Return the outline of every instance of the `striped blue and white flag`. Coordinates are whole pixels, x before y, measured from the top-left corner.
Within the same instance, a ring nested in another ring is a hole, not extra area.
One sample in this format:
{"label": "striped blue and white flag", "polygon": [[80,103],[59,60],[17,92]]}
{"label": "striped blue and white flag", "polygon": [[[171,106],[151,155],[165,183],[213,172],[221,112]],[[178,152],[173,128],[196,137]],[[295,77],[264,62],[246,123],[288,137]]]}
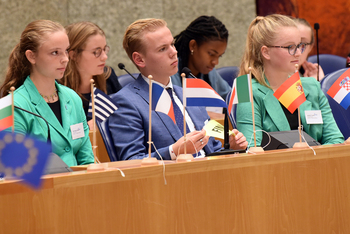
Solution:
{"label": "striped blue and white flag", "polygon": [[[95,87],[94,88],[94,92],[95,110],[95,117],[96,121],[102,122],[110,116],[114,111],[118,109],[116,105],[115,105],[110,97],[100,90]],[[90,100],[88,115],[90,117],[92,117],[92,103],[90,98]]]}

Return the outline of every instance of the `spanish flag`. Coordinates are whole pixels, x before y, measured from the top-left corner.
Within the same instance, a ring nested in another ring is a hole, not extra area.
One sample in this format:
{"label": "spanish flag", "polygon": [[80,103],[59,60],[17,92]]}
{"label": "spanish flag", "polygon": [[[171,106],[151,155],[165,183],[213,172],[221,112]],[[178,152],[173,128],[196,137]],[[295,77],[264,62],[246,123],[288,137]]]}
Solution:
{"label": "spanish flag", "polygon": [[299,73],[297,72],[296,72],[289,78],[275,91],[274,95],[279,101],[283,105],[293,114],[294,112],[306,99],[300,79]]}

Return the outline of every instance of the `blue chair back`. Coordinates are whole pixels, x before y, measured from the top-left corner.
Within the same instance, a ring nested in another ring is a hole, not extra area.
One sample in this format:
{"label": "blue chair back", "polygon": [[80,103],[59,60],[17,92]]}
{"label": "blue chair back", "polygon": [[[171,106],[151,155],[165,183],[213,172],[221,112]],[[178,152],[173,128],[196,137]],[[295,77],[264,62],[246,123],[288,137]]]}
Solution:
{"label": "blue chair back", "polygon": [[111,162],[113,161],[117,161],[117,152],[116,152],[113,139],[109,130],[108,121],[110,120],[106,119],[105,121],[101,122],[96,122],[100,132],[101,136],[103,140],[108,154]]}
{"label": "blue chair back", "polygon": [[[345,68],[346,64],[346,58],[335,55],[329,54],[320,54],[319,57],[319,63],[323,70],[325,75],[329,74],[340,69]],[[308,58],[308,61],[313,63],[317,63],[317,55],[313,55]]]}
{"label": "blue chair back", "polygon": [[[119,76],[118,75],[118,80],[121,86],[123,87],[129,83],[135,80],[133,77],[128,74],[124,74]],[[139,75],[139,73],[132,73],[132,74],[136,79]]]}
{"label": "blue chair back", "polygon": [[227,67],[216,68],[217,71],[224,80],[232,87],[234,78],[236,78],[238,74],[239,70],[240,69],[236,66],[225,66]]}
{"label": "blue chair back", "polygon": [[350,137],[350,107],[346,110],[338,103],[331,97],[326,93],[333,84],[347,69],[348,68],[344,68],[329,74],[323,78],[320,84],[321,84],[321,88],[324,93],[326,96],[330,105],[335,120],[339,128],[343,135],[345,140],[349,137]]}

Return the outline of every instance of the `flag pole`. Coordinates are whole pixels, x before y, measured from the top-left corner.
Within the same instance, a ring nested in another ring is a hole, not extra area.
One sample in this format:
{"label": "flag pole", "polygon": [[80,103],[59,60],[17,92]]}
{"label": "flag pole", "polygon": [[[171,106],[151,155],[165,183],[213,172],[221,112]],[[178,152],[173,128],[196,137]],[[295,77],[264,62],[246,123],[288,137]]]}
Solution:
{"label": "flag pole", "polygon": [[149,134],[148,138],[149,138],[148,142],[149,146],[148,151],[148,157],[143,158],[141,165],[158,165],[158,162],[156,158],[152,158],[151,156],[152,138],[152,90],[153,76],[151,75],[148,76],[149,82]]}
{"label": "flag pole", "polygon": [[[184,140],[184,154],[187,154],[186,140],[187,142],[186,136],[187,132],[186,131],[186,117],[185,112],[186,114],[186,109],[185,109],[187,104],[185,92],[185,88],[183,88],[183,124]],[[183,83],[184,84],[186,85],[187,84],[183,82],[186,82],[185,73],[182,73],[181,75]]]}
{"label": "flag pole", "polygon": [[[298,127],[299,135],[299,139],[300,143],[302,142],[301,131],[301,125],[300,110],[300,106],[298,106],[298,122],[299,126]],[[295,72],[298,72],[298,64],[295,64]]]}
{"label": "flag pole", "polygon": [[249,150],[251,152],[257,153],[260,152],[264,152],[264,149],[261,147],[257,147],[256,140],[256,136],[255,121],[254,104],[253,96],[252,81],[252,68],[250,67],[248,68],[249,72],[249,84],[251,92],[250,91],[250,96],[252,109],[252,113],[253,129],[254,147],[250,147]]}
{"label": "flag pole", "polygon": [[154,78],[150,75],[148,76],[149,82],[149,140],[148,142],[149,146],[148,153],[148,157],[151,158],[151,154],[152,140],[152,81],[153,83],[152,78]]}
{"label": "flag pole", "polygon": [[189,161],[193,160],[193,155],[191,154],[187,154],[187,150],[186,145],[187,145],[186,130],[186,102],[187,104],[186,95],[186,82],[185,73],[181,73],[183,88],[183,125],[184,131],[183,129],[184,135],[184,143],[183,141],[184,147],[184,154],[182,154],[178,155],[176,160],[179,161]]}
{"label": "flag pole", "polygon": [[12,114],[12,134],[14,131],[14,123],[15,125],[14,116],[14,94],[15,88],[13,85],[10,89],[10,90],[12,97],[11,96],[12,100],[12,104],[11,108]]}
{"label": "flag pole", "polygon": [[[306,142],[302,142],[301,131],[301,124],[300,109],[300,105],[298,108],[298,121],[299,127],[298,125],[299,138],[299,142],[296,142],[293,146],[293,148],[307,148],[308,146]],[[298,68],[298,64],[295,64],[295,72],[299,72]]]}
{"label": "flag pole", "polygon": [[94,80],[92,79],[90,80],[91,88],[91,97],[92,109],[92,113],[93,129],[92,128],[93,134],[93,146],[92,146],[94,157],[94,162],[96,165],[97,161],[97,157],[96,152],[97,147],[96,142],[96,130],[95,113],[95,102],[94,97],[95,99],[94,90]]}

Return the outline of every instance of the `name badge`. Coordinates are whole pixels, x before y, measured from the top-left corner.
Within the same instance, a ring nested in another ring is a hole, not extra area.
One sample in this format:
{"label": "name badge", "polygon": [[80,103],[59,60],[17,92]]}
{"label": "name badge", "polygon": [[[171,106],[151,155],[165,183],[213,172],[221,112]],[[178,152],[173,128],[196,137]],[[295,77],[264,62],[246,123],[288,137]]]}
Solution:
{"label": "name badge", "polygon": [[73,140],[84,137],[85,135],[84,130],[83,123],[77,123],[79,124],[72,125],[70,126],[72,137]]}
{"label": "name badge", "polygon": [[323,124],[322,113],[321,115],[321,110],[314,110],[310,111],[305,111],[305,116],[307,124]]}

